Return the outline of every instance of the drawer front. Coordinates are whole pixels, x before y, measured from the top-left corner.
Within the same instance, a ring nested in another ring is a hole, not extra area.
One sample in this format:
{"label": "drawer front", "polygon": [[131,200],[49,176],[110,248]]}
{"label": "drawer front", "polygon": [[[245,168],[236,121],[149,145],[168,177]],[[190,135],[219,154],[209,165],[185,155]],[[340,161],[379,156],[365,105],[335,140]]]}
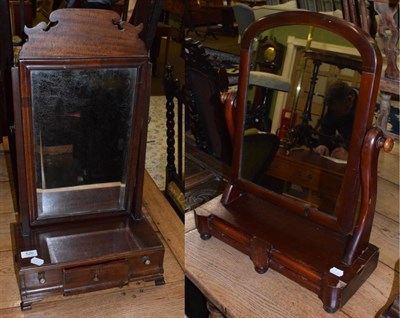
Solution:
{"label": "drawer front", "polygon": [[128,278],[129,268],[127,260],[122,260],[118,261],[95,265],[64,269],[64,294],[68,295],[91,291],[109,288],[113,287],[122,286],[128,283]]}
{"label": "drawer front", "polygon": [[163,273],[163,262],[164,250],[160,250],[147,253],[143,255],[138,255],[129,259],[130,268],[131,270],[130,275],[130,279],[133,280],[141,279],[146,277],[150,277],[154,275],[158,275]]}
{"label": "drawer front", "polygon": [[38,268],[38,269],[28,271],[21,274],[20,272],[21,282],[21,289],[37,290],[53,288],[57,286],[62,286],[63,280],[62,270],[42,270]]}

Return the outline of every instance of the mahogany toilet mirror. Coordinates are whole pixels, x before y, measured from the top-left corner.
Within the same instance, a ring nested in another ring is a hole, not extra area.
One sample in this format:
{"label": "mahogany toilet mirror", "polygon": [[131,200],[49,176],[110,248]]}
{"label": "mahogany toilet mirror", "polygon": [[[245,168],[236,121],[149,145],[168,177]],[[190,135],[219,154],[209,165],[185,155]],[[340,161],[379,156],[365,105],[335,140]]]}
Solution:
{"label": "mahogany toilet mirror", "polygon": [[[375,207],[377,188],[377,160],[380,148],[390,151],[393,143],[391,139],[385,137],[380,129],[372,127],[381,70],[381,55],[372,38],[356,26],[333,16],[309,12],[285,12],[267,16],[248,26],[241,41],[239,82],[237,92],[225,94],[227,123],[234,144],[232,176],[221,198],[217,198],[196,209],[195,214],[197,228],[203,239],[217,238],[250,256],[257,272],[265,273],[270,267],[317,294],[327,312],[334,312],[345,304],[377,266],[379,249],[369,242]],[[339,139],[336,133],[327,140],[338,143],[335,148],[343,148],[345,155],[341,157],[333,156],[334,152],[320,156],[315,149],[326,140],[327,135],[322,129],[325,118],[332,111],[327,102],[328,88],[336,82],[346,83],[353,97],[350,109],[347,113],[351,118],[350,134]],[[257,60],[259,44],[266,38],[284,46],[283,53],[263,46],[265,61],[264,67]],[[261,108],[263,115],[254,120],[254,113]],[[277,71],[274,60],[283,62]],[[264,120],[261,126],[256,123]]]}
{"label": "mahogany toilet mirror", "polygon": [[156,285],[164,284],[163,268],[164,248],[159,237],[142,212],[142,200],[151,78],[151,68],[145,43],[139,38],[140,28],[127,23],[121,23],[117,13],[109,10],[73,9],[61,9],[50,13],[50,24],[41,23],[26,32],[29,38],[20,52],[18,65],[13,69],[13,84],[19,194],[20,220],[13,227],[16,268],[20,289],[22,310],[30,309],[33,303],[51,295],[70,295],[125,285],[134,280],[154,281]]}

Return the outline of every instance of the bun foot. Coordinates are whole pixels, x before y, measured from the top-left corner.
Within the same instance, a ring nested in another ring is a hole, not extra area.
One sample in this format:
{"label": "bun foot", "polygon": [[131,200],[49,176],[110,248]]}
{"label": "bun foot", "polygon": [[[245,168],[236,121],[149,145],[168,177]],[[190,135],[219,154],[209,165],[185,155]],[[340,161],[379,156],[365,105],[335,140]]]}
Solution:
{"label": "bun foot", "polygon": [[328,313],[335,313],[337,310],[337,308],[335,308],[327,306],[323,306],[324,310]]}
{"label": "bun foot", "polygon": [[259,267],[255,266],[255,271],[260,274],[263,274],[267,272],[268,268],[266,267]]}
{"label": "bun foot", "polygon": [[210,239],[211,237],[211,235],[207,233],[203,234],[200,235],[201,239],[206,240]]}

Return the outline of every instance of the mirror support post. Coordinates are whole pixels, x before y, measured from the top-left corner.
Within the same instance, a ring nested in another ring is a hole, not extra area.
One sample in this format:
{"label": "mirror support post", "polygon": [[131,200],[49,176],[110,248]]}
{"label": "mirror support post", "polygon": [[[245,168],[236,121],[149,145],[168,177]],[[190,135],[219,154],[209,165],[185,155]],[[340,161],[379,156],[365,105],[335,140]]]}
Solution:
{"label": "mirror support post", "polygon": [[390,152],[392,147],[384,145],[393,144],[390,138],[385,138],[381,130],[376,128],[371,128],[366,135],[361,153],[361,165],[360,169],[361,181],[361,201],[360,212],[354,230],[353,236],[347,247],[346,253],[344,258],[343,263],[350,266],[362,252],[368,244],[371,232],[376,203],[377,189],[377,165],[380,148],[384,148],[385,152]]}

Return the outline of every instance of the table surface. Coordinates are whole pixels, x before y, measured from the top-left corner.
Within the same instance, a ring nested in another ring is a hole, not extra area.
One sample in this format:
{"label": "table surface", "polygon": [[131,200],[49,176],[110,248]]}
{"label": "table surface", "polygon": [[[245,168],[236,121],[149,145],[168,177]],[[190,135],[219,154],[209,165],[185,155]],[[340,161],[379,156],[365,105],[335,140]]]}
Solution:
{"label": "table surface", "polygon": [[214,304],[226,317],[240,317],[253,318],[266,317],[270,318],[279,317],[295,317],[299,318],[322,317],[357,317],[362,318],[377,317],[393,300],[399,289],[399,221],[398,148],[393,151],[394,156],[385,156],[381,153],[379,162],[378,195],[375,218],[371,236],[371,243],[381,248],[378,266],[369,278],[346,304],[333,315],[325,312],[322,307],[322,303],[317,295],[271,269],[264,274],[257,274],[253,268],[253,264],[249,257],[213,237],[206,241],[201,239],[195,225],[193,212],[186,213],[185,223],[185,274],[202,292],[210,302]]}
{"label": "table surface", "polygon": [[150,220],[152,225],[161,238],[165,248],[164,268],[166,285],[155,286],[153,282],[132,282],[127,286],[71,296],[53,296],[33,304],[32,310],[21,312],[20,307],[20,297],[14,269],[10,230],[10,223],[15,222],[16,216],[14,212],[4,156],[0,156],[0,254],[1,258],[0,269],[1,292],[0,297],[0,317],[4,318],[11,317],[66,317],[70,318],[75,317],[142,317],[168,317],[175,318],[184,316],[184,243],[183,239],[184,231],[183,224],[149,175],[145,174],[143,202],[144,215]]}

